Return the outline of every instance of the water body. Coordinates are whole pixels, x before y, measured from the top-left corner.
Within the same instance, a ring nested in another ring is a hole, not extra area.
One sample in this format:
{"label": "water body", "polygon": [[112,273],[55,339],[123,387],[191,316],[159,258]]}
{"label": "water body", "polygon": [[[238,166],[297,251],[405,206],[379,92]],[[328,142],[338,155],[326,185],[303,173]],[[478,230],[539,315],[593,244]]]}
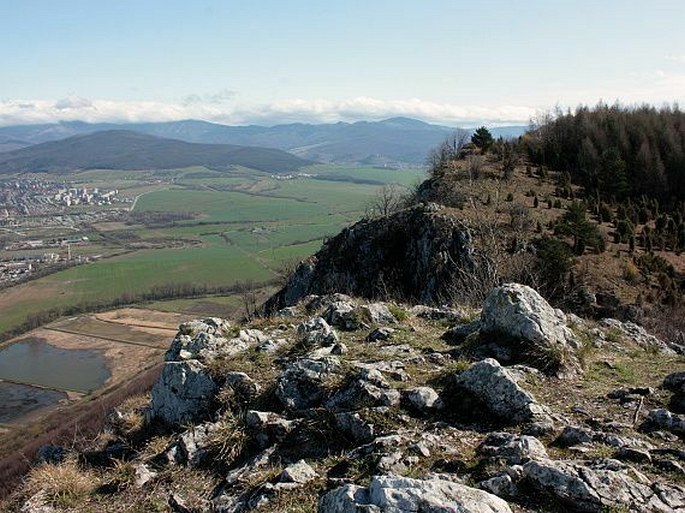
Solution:
{"label": "water body", "polygon": [[67,398],[67,393],[25,385],[4,382],[0,382],[0,423],[9,423],[33,411],[58,403],[59,401]]}
{"label": "water body", "polygon": [[34,384],[60,390],[70,390],[80,392],[89,392],[100,388],[110,375],[106,362],[101,353],[95,350],[65,349],[53,346],[43,339],[32,337],[28,337],[0,350],[0,380],[16,381],[21,383]]}

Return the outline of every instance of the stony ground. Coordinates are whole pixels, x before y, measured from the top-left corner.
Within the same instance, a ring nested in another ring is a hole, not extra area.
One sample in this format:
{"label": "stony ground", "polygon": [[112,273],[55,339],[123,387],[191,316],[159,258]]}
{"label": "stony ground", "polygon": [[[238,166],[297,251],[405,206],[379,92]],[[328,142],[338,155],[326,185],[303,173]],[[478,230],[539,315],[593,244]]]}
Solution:
{"label": "stony ground", "polygon": [[685,358],[680,347],[652,337],[636,326],[615,321],[590,322],[555,311],[530,288],[514,285],[495,289],[481,311],[455,308],[434,308],[372,303],[343,296],[312,297],[271,317],[235,326],[216,318],[182,324],[167,353],[165,370],[149,396],[132,398],[111,414],[109,426],[98,438],[65,448],[47,448],[9,507],[9,511],[176,512],[422,512],[685,511]]}

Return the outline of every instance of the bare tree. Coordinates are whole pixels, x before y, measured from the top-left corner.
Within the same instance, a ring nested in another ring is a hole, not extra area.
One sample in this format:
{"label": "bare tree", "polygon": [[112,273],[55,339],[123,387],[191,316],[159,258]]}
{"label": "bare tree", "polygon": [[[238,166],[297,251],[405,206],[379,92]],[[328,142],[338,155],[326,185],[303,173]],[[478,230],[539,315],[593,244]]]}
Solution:
{"label": "bare tree", "polygon": [[383,216],[391,214],[401,209],[404,203],[402,188],[395,184],[386,184],[379,188],[367,208],[367,215],[372,216],[381,215]]}
{"label": "bare tree", "polygon": [[446,138],[443,142],[429,153],[428,160],[429,170],[432,175],[439,175],[445,172],[456,168],[456,161],[462,157],[464,147],[469,143],[470,139],[469,132],[458,128],[455,133]]}

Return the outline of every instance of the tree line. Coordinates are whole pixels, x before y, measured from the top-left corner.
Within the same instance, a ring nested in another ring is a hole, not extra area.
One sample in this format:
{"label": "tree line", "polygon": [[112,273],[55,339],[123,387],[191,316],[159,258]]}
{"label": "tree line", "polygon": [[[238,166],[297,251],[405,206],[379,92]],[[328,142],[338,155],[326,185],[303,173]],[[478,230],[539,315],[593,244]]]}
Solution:
{"label": "tree line", "polygon": [[588,197],[596,197],[613,202],[621,202],[629,198],[636,199],[644,196],[658,200],[662,206],[672,211],[681,210],[685,201],[685,113],[676,106],[655,107],[646,105],[635,107],[600,104],[593,108],[582,106],[572,111],[549,113],[521,139],[530,162],[568,172],[573,183],[583,186]]}

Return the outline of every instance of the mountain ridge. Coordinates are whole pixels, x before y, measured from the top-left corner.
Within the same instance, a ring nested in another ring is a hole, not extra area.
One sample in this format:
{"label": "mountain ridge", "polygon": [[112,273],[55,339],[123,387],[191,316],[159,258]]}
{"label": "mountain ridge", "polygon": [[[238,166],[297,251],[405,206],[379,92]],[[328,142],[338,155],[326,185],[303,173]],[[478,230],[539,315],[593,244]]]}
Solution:
{"label": "mountain ridge", "polygon": [[[380,121],[359,121],[352,123],[343,122],[324,124],[293,123],[271,126],[248,125],[242,126],[231,126],[191,119],[171,122],[149,123],[102,123],[92,124],[80,121],[67,121],[51,124],[0,127],[0,145],[12,140],[21,141],[26,145],[35,144],[90,133],[122,129],[194,143],[211,144],[232,144],[273,148],[287,151],[306,159],[334,163],[360,163],[374,165],[422,165],[429,150],[439,144],[456,129],[441,125],[436,125],[405,117],[395,117]],[[491,128],[494,137],[502,136],[506,138],[521,135],[527,127],[511,127]]]}
{"label": "mountain ridge", "polygon": [[280,173],[291,172],[312,163],[281,150],[237,145],[201,144],[159,137],[127,130],[108,130],[38,144],[0,154],[0,173],[25,172],[58,172],[82,169],[123,169],[127,170],[180,168],[201,165],[212,167],[222,167],[238,165],[266,172]]}

